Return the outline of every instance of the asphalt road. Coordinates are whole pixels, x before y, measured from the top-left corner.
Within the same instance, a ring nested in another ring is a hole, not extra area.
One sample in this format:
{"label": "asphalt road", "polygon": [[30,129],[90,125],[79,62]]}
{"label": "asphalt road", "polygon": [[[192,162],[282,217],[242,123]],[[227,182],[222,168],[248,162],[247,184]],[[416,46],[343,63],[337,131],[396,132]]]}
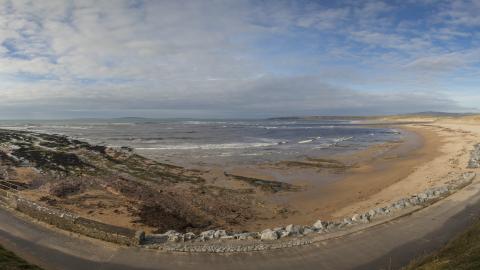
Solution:
{"label": "asphalt road", "polygon": [[234,270],[239,269],[296,269],[396,269],[408,263],[411,259],[440,247],[459,232],[472,223],[472,219],[480,216],[480,184],[476,181],[472,185],[437,203],[411,215],[373,227],[357,233],[307,246],[260,252],[232,254],[201,254],[169,253],[137,248],[120,247],[95,240],[74,236],[26,221],[0,208],[0,243],[9,249],[31,262],[50,270],[59,269],[59,270],[134,269],[207,269],[211,270],[222,269]]}

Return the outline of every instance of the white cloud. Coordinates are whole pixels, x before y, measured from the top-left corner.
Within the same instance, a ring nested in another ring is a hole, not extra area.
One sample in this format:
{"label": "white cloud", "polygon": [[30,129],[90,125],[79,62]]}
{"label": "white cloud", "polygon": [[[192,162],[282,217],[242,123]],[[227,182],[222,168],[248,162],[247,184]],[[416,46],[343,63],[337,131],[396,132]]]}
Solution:
{"label": "white cloud", "polygon": [[[246,1],[60,1],[5,1],[0,0],[0,102],[2,108],[37,111],[54,109],[61,110],[187,110],[219,112],[232,111],[239,115],[248,113],[271,114],[275,113],[363,111],[371,113],[383,111],[447,107],[447,98],[430,98],[438,94],[432,90],[427,101],[407,107],[403,104],[408,94],[416,91],[407,87],[404,94],[386,89],[383,95],[350,90],[347,86],[360,82],[365,83],[355,89],[366,89],[383,79],[380,74],[386,67],[391,74],[408,70],[423,70],[447,72],[474,65],[468,58],[478,55],[471,52],[455,53],[435,44],[435,38],[449,40],[469,35],[451,25],[473,25],[475,18],[460,22],[459,13],[467,12],[461,4],[452,8],[452,12],[440,15],[449,22],[434,29],[438,35],[425,34],[406,22],[396,22],[392,15],[397,7],[381,1],[347,1],[335,6],[324,6],[314,2],[304,5],[294,1],[268,1],[262,4]],[[276,59],[269,59],[269,49],[262,41],[277,37],[281,49]],[[362,80],[351,74],[351,69],[365,69]],[[317,51],[309,54],[303,51],[303,47]],[[321,77],[331,73],[339,74],[331,77]],[[282,69],[290,70],[281,76]],[[455,103],[450,108],[459,108]],[[398,80],[391,83],[403,83]]]}

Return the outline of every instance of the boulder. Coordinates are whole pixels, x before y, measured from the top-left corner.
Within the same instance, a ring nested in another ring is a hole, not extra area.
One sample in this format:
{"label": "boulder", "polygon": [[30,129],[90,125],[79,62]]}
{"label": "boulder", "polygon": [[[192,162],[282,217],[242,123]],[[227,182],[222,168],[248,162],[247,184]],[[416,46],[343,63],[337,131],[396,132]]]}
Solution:
{"label": "boulder", "polygon": [[173,230],[170,230],[163,234],[166,235],[168,237],[168,241],[171,242],[179,242],[184,240],[184,238],[183,234],[177,232]]}
{"label": "boulder", "polygon": [[393,207],[397,209],[402,209],[406,207],[405,202],[403,199],[400,200],[392,204]]}
{"label": "boulder", "polygon": [[215,237],[215,230],[210,230],[202,232],[201,232],[199,236],[200,240],[204,241],[212,239]]}
{"label": "boulder", "polygon": [[327,230],[331,231],[337,229],[339,226],[339,224],[335,222],[329,222],[327,226],[326,227]]}
{"label": "boulder", "polygon": [[315,231],[314,228],[309,227],[305,227],[303,230],[302,234],[305,235],[306,235],[313,233]]}
{"label": "boulder", "polygon": [[420,204],[420,201],[418,197],[414,196],[412,196],[409,200],[409,201],[412,205],[416,205]]}
{"label": "boulder", "polygon": [[283,229],[282,230],[276,231],[280,238],[284,238],[285,237],[290,236],[290,233],[287,231]]}
{"label": "boulder", "polygon": [[214,238],[218,238],[217,239],[222,237],[227,236],[227,234],[225,230],[218,230],[214,232]]}
{"label": "boulder", "polygon": [[463,179],[467,181],[471,181],[475,178],[476,174],[473,172],[467,172],[469,173],[464,173],[462,176]]}
{"label": "boulder", "polygon": [[276,231],[274,231],[270,229],[265,229],[267,230],[262,231],[260,236],[261,240],[277,240],[279,237]]}
{"label": "boulder", "polygon": [[241,233],[235,234],[233,235],[234,239],[243,240],[251,239],[255,239],[256,237],[256,233],[247,232],[245,233]]}
{"label": "boulder", "polygon": [[325,227],[325,222],[320,221],[322,220],[317,220],[313,225],[313,227],[317,230],[323,230]]}
{"label": "boulder", "polygon": [[352,225],[353,224],[353,220],[350,218],[344,218],[343,222],[341,222],[345,225]]}
{"label": "boulder", "polygon": [[430,198],[434,198],[436,197],[435,192],[431,187],[429,190],[428,188],[425,192],[425,193],[430,200]]}
{"label": "boulder", "polygon": [[194,233],[190,232],[189,232],[185,234],[184,235],[184,239],[187,240],[192,240],[196,238],[196,235]]}
{"label": "boulder", "polygon": [[425,193],[424,192],[422,193],[417,194],[417,196],[421,202],[425,202],[428,198],[429,196]]}
{"label": "boulder", "polygon": [[367,214],[362,214],[360,217],[360,222],[363,223],[369,223],[370,221],[370,216]]}
{"label": "boulder", "polygon": [[471,157],[468,164],[468,168],[480,168],[480,144],[477,144],[471,152]]}
{"label": "boulder", "polygon": [[351,219],[353,222],[359,222],[360,220],[360,215],[358,214],[354,214]]}
{"label": "boulder", "polygon": [[291,225],[286,226],[285,230],[290,234],[288,235],[297,235],[301,234],[303,230],[302,226],[290,224]]}

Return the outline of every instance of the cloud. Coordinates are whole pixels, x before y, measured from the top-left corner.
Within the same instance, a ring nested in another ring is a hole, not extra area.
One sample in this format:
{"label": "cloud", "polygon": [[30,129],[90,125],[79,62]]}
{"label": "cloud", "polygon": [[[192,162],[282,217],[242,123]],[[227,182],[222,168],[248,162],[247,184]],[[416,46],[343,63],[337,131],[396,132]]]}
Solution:
{"label": "cloud", "polygon": [[473,27],[480,26],[480,19],[478,15],[480,11],[480,1],[476,0],[460,0],[448,2],[445,9],[443,9],[439,15],[441,18],[440,20],[446,24],[458,26],[469,27]]}
{"label": "cloud", "polygon": [[[417,4],[396,5],[383,1],[343,1],[332,4],[323,4],[316,1],[158,1],[123,0],[113,1],[14,1],[0,0],[0,112],[30,115],[74,116],[82,112],[97,112],[103,115],[127,115],[133,112],[158,116],[167,111],[177,115],[240,116],[334,113],[361,114],[443,109],[462,110],[461,106],[434,90],[425,91],[425,81],[418,82],[413,73],[422,70],[430,73],[432,82],[455,71],[473,68],[477,63],[471,60],[478,56],[474,48],[464,46],[457,39],[476,38],[472,32],[457,29],[459,25],[476,25],[467,7],[476,3],[446,4],[438,5],[439,16],[419,23],[399,15],[401,11]],[[385,87],[386,76],[395,89],[378,90],[379,86]],[[423,101],[407,102],[412,95]],[[470,17],[461,22],[461,13]],[[432,28],[427,32],[424,28],[425,24]]]}
{"label": "cloud", "polygon": [[[226,90],[226,84],[221,84],[223,91],[190,92],[171,96],[158,92],[139,91],[135,96],[131,96],[129,89],[110,86],[111,92],[105,92],[94,90],[75,93],[58,91],[54,97],[50,94],[43,96],[38,93],[34,94],[35,98],[16,103],[15,107],[25,109],[31,105],[34,99],[33,109],[40,111],[44,108],[88,117],[106,112],[119,112],[123,110],[131,113],[148,111],[151,116],[160,117],[166,113],[170,116],[177,115],[185,116],[193,112],[199,117],[234,117],[240,115],[247,117],[260,117],[319,114],[358,115],[404,113],[421,110],[434,110],[451,111],[466,110],[441,93],[409,92],[392,92],[385,94],[370,92],[360,92],[326,83],[317,77],[263,77],[231,84]],[[206,87],[213,87],[209,83]],[[122,116],[117,113],[115,116]]]}

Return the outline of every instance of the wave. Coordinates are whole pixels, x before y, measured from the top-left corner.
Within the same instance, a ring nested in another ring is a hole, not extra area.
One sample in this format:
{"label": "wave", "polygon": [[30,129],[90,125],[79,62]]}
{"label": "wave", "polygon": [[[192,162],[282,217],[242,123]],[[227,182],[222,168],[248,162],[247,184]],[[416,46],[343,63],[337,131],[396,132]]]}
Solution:
{"label": "wave", "polygon": [[322,143],[314,147],[314,149],[326,149],[331,147],[335,145],[331,143]]}
{"label": "wave", "polygon": [[299,144],[303,144],[313,142],[322,138],[323,137],[319,136],[317,137],[304,140],[298,142]]}
{"label": "wave", "polygon": [[136,123],[128,122],[116,122],[112,123],[108,123],[108,125],[117,126],[134,126],[138,125]]}
{"label": "wave", "polygon": [[349,137],[342,137],[333,139],[333,140],[335,143],[339,143],[345,141],[347,141],[353,139],[353,137],[351,136]]}
{"label": "wave", "polygon": [[267,143],[263,142],[261,143],[236,143],[214,144],[184,144],[170,145],[166,145],[155,147],[139,147],[134,149],[141,150],[203,150],[226,149],[236,149],[255,148],[273,146],[278,144],[277,142],[273,142]]}

